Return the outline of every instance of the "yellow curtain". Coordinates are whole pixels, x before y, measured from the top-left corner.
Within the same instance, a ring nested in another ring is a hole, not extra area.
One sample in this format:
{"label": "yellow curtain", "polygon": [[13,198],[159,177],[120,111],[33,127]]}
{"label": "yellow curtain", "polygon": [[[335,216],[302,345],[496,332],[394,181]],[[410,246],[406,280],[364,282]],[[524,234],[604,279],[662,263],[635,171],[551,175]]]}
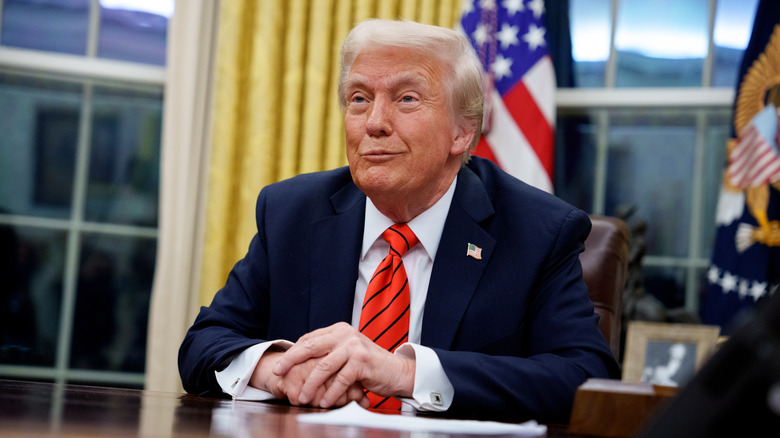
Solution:
{"label": "yellow curtain", "polygon": [[336,97],[339,49],[353,24],[369,18],[406,19],[453,28],[459,18],[461,0],[230,0],[221,2],[215,76],[215,88],[203,260],[199,303],[206,306],[224,283],[231,266],[245,254],[250,239],[256,232],[254,218],[256,196],[263,186],[301,173],[330,169],[345,165],[343,121]]}

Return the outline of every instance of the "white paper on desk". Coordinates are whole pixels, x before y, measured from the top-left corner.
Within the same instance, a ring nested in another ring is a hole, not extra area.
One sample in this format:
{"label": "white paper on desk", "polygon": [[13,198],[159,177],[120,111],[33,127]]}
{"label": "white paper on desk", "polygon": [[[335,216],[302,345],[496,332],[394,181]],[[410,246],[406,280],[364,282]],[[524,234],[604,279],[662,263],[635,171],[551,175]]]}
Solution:
{"label": "white paper on desk", "polygon": [[300,422],[322,424],[352,426],[409,431],[422,431],[448,433],[490,435],[513,435],[527,437],[538,437],[545,436],[547,427],[532,420],[524,423],[518,424],[503,423],[488,421],[441,419],[400,415],[390,415],[371,412],[363,408],[354,401],[342,408],[322,413],[299,414],[296,419]]}

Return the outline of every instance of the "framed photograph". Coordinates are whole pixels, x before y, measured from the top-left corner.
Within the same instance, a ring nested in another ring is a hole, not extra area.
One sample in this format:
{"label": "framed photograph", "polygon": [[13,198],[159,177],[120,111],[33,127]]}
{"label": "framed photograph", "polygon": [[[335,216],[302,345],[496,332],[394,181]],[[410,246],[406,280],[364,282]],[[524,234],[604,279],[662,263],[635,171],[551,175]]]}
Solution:
{"label": "framed photograph", "polygon": [[714,353],[721,327],[715,326],[630,321],[628,326],[626,341],[622,380],[628,382],[645,382],[665,386],[684,386],[708,358]]}

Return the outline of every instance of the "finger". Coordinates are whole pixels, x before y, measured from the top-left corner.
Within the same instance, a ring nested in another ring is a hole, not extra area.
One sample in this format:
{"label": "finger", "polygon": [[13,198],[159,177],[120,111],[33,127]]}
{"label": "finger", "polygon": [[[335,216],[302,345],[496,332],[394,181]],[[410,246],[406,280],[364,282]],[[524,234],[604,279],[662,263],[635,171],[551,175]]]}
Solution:
{"label": "finger", "polygon": [[358,402],[360,406],[366,409],[370,408],[370,401],[367,396],[367,395],[364,394],[362,398]]}
{"label": "finger", "polygon": [[275,398],[280,399],[284,399],[288,397],[284,388],[283,383],[284,383],[281,378],[277,378],[273,381],[269,381],[268,390]]}
{"label": "finger", "polygon": [[304,362],[309,359],[323,356],[329,352],[337,343],[340,337],[332,335],[333,330],[331,326],[326,328],[318,329],[303,336],[284,353],[275,365],[272,371],[275,374],[280,376],[285,374],[294,366]]}
{"label": "finger", "polygon": [[[335,408],[342,407],[352,402],[361,403],[361,400],[365,398],[367,403],[369,399],[365,396],[364,389],[359,384],[355,384],[348,388],[347,392],[343,394],[328,407]],[[313,405],[319,406],[317,403],[313,402]]]}
{"label": "finger", "polygon": [[318,388],[316,393],[312,400],[307,404],[315,407],[319,406],[320,401],[322,397],[326,390],[325,386],[320,388]]}
{"label": "finger", "polygon": [[283,393],[285,398],[289,401],[291,405],[298,406],[306,404],[300,400],[300,394],[301,382],[295,381],[293,379],[287,378],[290,376],[284,376],[279,378],[279,391]]}
{"label": "finger", "polygon": [[[364,362],[357,360],[350,356],[347,362],[334,377],[331,384],[327,387],[327,391],[324,393],[320,402],[320,407],[329,407],[342,397],[350,397],[347,393],[354,390],[352,388],[357,385],[362,393],[362,386],[359,381],[361,377],[361,372],[364,368]],[[357,400],[362,396],[352,391],[351,397]]]}
{"label": "finger", "polygon": [[346,403],[353,401],[355,401],[362,405],[361,401],[365,400],[366,404],[365,408],[369,407],[369,403],[368,398],[364,389],[361,385],[357,384],[353,384],[347,391],[346,396],[347,398]]}
{"label": "finger", "polygon": [[332,399],[334,400],[342,393],[346,392],[346,388],[355,381],[350,381],[345,385],[341,382],[349,376],[342,376],[340,372],[349,359],[348,348],[340,348],[331,352],[327,355],[318,359],[316,365],[306,378],[302,388],[300,398],[311,402],[318,389],[325,386],[329,379],[332,380],[323,397],[328,397],[318,403],[322,407],[329,407]]}
{"label": "finger", "polygon": [[306,377],[309,375],[316,364],[316,359],[312,359],[304,363],[294,366],[289,372],[282,376],[272,375],[276,382],[277,392],[282,394],[289,400],[291,404],[296,405],[306,404],[306,401],[300,401],[300,394]]}

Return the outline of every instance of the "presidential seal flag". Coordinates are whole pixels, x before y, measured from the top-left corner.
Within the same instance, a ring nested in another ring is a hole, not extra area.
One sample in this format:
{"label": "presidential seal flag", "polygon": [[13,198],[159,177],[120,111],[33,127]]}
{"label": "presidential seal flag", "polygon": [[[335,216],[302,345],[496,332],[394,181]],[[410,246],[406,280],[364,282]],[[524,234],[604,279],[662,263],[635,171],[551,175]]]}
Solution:
{"label": "presidential seal flag", "polygon": [[555,105],[556,79],[548,44],[544,19],[545,9],[544,0],[464,0],[460,28],[468,37],[482,62],[484,70],[485,110],[482,136],[474,154],[492,160],[513,176],[551,193],[554,150]]}
{"label": "presidential seal flag", "polygon": [[724,171],[716,218],[717,227],[711,265],[707,274],[708,286],[702,305],[702,323],[720,325],[726,335],[736,328],[740,313],[751,309],[759,302],[774,293],[780,282],[780,159],[778,155],[778,115],[776,107],[780,104],[780,3],[775,0],[761,0],[758,7],[751,38],[743,58],[734,115],[734,132],[727,145],[727,166]]}

